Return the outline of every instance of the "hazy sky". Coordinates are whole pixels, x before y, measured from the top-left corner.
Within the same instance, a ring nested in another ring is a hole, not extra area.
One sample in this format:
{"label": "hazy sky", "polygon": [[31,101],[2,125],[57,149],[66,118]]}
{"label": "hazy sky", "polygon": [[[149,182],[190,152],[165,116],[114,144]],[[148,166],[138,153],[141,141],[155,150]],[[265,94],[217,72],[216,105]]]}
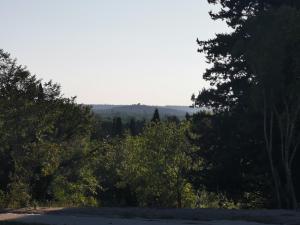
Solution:
{"label": "hazy sky", "polygon": [[30,71],[46,81],[50,79],[61,84],[63,93],[67,96],[78,96],[77,103],[91,103],[132,104],[139,103],[155,105],[190,105],[190,95],[199,91],[205,84],[201,77],[207,65],[203,56],[197,53],[196,39],[206,39],[213,37],[215,33],[223,32],[227,29],[225,24],[213,21],[209,18],[208,11],[213,7],[208,5],[206,0],[0,0],[1,18],[0,22],[1,32],[0,38],[1,48],[10,53],[17,58],[19,63],[27,66]]}

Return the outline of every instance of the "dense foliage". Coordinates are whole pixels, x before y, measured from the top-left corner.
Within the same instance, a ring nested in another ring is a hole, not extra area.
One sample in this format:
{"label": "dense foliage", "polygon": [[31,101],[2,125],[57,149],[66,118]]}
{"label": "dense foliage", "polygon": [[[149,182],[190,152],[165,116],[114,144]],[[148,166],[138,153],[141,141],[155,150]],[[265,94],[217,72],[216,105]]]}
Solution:
{"label": "dense foliage", "polygon": [[208,41],[198,41],[199,51],[206,54],[207,59],[211,66],[202,77],[212,85],[192,98],[196,107],[203,107],[208,110],[192,115],[187,114],[185,119],[160,116],[158,108],[153,113],[152,119],[130,118],[125,121],[120,115],[109,119],[93,114],[90,107],[77,104],[74,98],[65,98],[61,93],[59,85],[52,82],[43,82],[33,75],[24,67],[19,65],[4,51],[0,50],[0,207],[18,207],[42,205],[97,206],[184,207],[212,207],[235,208],[267,207],[296,208],[300,197],[300,155],[299,151],[300,139],[300,1],[290,0],[208,0],[209,4],[220,4],[220,11],[211,13],[212,18],[225,20],[232,29],[230,33],[220,34]]}
{"label": "dense foliage", "polygon": [[[277,207],[296,208],[300,193],[296,191],[298,186],[299,171],[298,167],[300,158],[298,149],[300,138],[299,123],[300,119],[299,108],[300,101],[299,88],[299,37],[300,33],[299,24],[299,1],[269,0],[258,1],[254,0],[209,0],[213,4],[221,4],[221,10],[216,13],[211,13],[212,18],[225,20],[233,31],[227,34],[217,34],[215,38],[207,41],[198,41],[200,47],[199,51],[206,54],[208,62],[212,65],[202,77],[210,83],[211,88],[203,90],[198,96],[193,98],[196,106],[202,106],[211,107],[213,115],[198,115],[193,118],[194,131],[202,135],[194,140],[202,149],[199,153],[207,165],[206,171],[198,171],[200,183],[215,192],[222,192],[235,201],[245,201],[249,203],[273,206],[277,204]],[[230,182],[226,182],[221,178],[225,175]]]}
{"label": "dense foliage", "polygon": [[76,104],[74,98],[66,98],[62,96],[59,85],[51,82],[44,83],[33,75],[24,67],[20,66],[7,53],[0,51],[0,134],[0,205],[4,207],[22,207],[32,205],[66,205],[77,206],[81,205],[98,206],[102,205],[123,206],[189,207],[195,204],[195,191],[187,179],[187,174],[192,164],[191,152],[195,149],[188,140],[187,135],[189,128],[189,122],[181,122],[176,118],[170,118],[166,121],[160,121],[159,111],[155,110],[152,122],[131,120],[123,122],[120,116],[109,120],[93,115],[89,107]]}
{"label": "dense foliage", "polygon": [[[68,99],[61,96],[59,86],[51,82],[43,83],[22,66],[17,65],[15,60],[12,60],[8,54],[0,51],[0,130],[1,136],[0,143],[0,181],[1,203],[10,207],[17,207],[27,205],[34,201],[54,201],[75,204],[80,204],[91,201],[98,184],[91,176],[90,166],[81,159],[89,152],[89,138],[92,125],[92,115],[88,107],[75,104],[74,99]],[[92,198],[86,198],[85,193],[89,193]]]}
{"label": "dense foliage", "polygon": [[[145,129],[142,135],[134,137],[128,135],[124,142],[124,161],[122,167],[122,173],[123,185],[125,184],[135,191],[136,196],[140,206],[145,206],[183,207],[191,207],[195,202],[195,193],[191,185],[186,178],[189,170],[193,164],[191,155],[195,149],[189,142],[186,137],[186,133],[189,128],[189,124],[183,122],[179,125],[173,123],[151,122]],[[154,115],[158,114],[157,110]]]}

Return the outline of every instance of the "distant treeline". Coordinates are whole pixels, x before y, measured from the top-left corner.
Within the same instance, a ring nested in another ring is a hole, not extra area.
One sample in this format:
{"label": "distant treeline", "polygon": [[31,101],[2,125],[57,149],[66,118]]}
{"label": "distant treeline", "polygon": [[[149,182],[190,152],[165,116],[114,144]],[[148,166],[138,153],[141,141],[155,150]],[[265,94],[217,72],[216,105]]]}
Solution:
{"label": "distant treeline", "polygon": [[125,120],[118,116],[108,119],[93,113],[90,107],[76,104],[75,98],[64,98],[58,85],[52,82],[43,82],[30,73],[25,67],[19,65],[4,51],[0,50],[0,207],[18,207],[42,205],[84,206],[193,207],[240,208],[296,208],[300,198],[300,41],[300,2],[280,0],[211,0],[210,3],[222,3],[221,12],[211,13],[212,19],[224,19],[232,29],[231,33],[218,35],[213,39],[206,41],[198,41],[200,51],[206,54],[208,62],[212,65],[202,77],[212,85],[191,98],[195,107],[204,107],[210,110],[187,116],[181,119],[174,117],[162,119],[158,109],[151,113],[151,120],[132,118]]}
{"label": "distant treeline", "polygon": [[176,117],[181,120],[185,118],[187,114],[191,115],[195,113],[200,111],[200,109],[187,106],[153,106],[138,104],[132,105],[91,105],[93,112],[98,115],[102,117],[102,119],[110,119],[114,117],[120,117],[123,121],[127,121],[134,117],[137,120],[144,120],[148,121],[151,120],[153,113],[156,108],[159,110],[160,116],[162,120],[166,120],[170,117]]}
{"label": "distant treeline", "polygon": [[[135,136],[142,133],[146,125],[153,120],[155,110],[153,110],[151,119],[140,119],[133,117],[125,117],[127,116],[119,117],[118,116],[112,117],[104,117],[100,114],[94,112],[94,128],[92,138],[106,138],[120,136],[124,136],[125,134],[129,134]],[[178,124],[182,121],[193,117],[189,114],[187,112],[185,118],[180,120],[177,116],[166,116],[163,118],[159,117],[162,122],[167,122],[171,123],[172,122]],[[157,108],[157,112],[160,114]]]}

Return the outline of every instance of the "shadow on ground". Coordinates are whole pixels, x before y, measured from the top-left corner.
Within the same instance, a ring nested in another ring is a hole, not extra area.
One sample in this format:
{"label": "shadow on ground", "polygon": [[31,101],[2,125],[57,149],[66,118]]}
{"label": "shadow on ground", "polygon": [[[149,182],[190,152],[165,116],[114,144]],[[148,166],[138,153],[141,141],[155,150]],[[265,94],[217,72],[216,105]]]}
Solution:
{"label": "shadow on ground", "polygon": [[151,225],[174,224],[223,224],[221,225],[246,224],[239,221],[254,222],[268,224],[300,225],[300,211],[274,210],[236,210],[214,209],[158,209],[136,208],[40,208],[36,209],[3,210],[4,214],[1,215],[13,215],[18,216],[18,220],[26,222],[31,222],[42,223],[47,220],[47,224],[68,225],[93,225],[112,224],[121,225],[125,224],[136,225],[151,224]]}

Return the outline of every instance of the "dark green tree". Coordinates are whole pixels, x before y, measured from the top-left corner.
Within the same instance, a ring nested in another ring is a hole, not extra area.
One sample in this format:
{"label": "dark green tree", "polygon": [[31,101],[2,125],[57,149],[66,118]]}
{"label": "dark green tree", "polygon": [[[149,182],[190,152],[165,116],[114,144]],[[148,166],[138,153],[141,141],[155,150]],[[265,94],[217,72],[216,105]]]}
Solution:
{"label": "dark green tree", "polygon": [[188,122],[192,117],[189,113],[186,113],[185,118]]}
{"label": "dark green tree", "polygon": [[[272,167],[268,169],[263,167],[271,157],[260,153],[253,149],[258,149],[262,152],[266,148],[261,143],[268,143],[271,136],[273,141],[272,148],[277,148],[274,158],[274,167],[279,168],[278,174],[286,173],[283,169],[278,146],[285,142],[280,141],[280,123],[285,124],[281,127],[289,127],[284,118],[287,113],[279,114],[280,118],[272,126],[276,131],[269,133],[267,139],[264,131],[266,127],[264,122],[266,117],[253,106],[259,102],[256,90],[262,87],[261,71],[273,81],[271,70],[277,70],[279,65],[285,68],[293,68],[297,57],[293,56],[289,57],[288,48],[284,39],[280,42],[277,38],[278,28],[282,30],[286,37],[291,37],[288,43],[294,43],[298,36],[293,30],[297,25],[296,19],[290,19],[288,27],[283,23],[272,23],[259,19],[284,7],[289,7],[295,10],[299,9],[300,1],[268,0],[208,0],[212,4],[220,4],[221,10],[217,12],[211,13],[212,18],[225,20],[232,29],[232,33],[222,34],[217,34],[215,38],[207,41],[197,41],[200,47],[199,52],[205,53],[208,61],[212,66],[204,73],[203,78],[211,84],[211,88],[202,90],[198,96],[194,98],[196,106],[204,106],[212,109],[213,113],[208,121],[209,126],[204,126],[201,121],[207,121],[206,117],[194,117],[194,123],[203,126],[202,129],[196,128],[199,135],[207,136],[207,129],[211,130],[213,135],[204,140],[200,138],[203,142],[198,144],[211,151],[211,154],[220,155],[223,150],[232,159],[235,150],[242,149],[243,153],[236,156],[241,162],[247,162],[253,170],[246,170],[247,177],[258,179],[262,178],[262,174],[269,174],[264,183],[270,187],[274,187],[274,196],[286,193],[291,196],[292,189],[282,191],[278,190]],[[225,119],[231,121],[228,132],[225,127],[220,130],[218,126]],[[282,73],[287,81],[290,74],[294,74],[287,70],[283,72],[280,68],[275,74]],[[294,204],[289,203],[281,204],[281,197],[277,197],[278,207],[290,207]],[[280,104],[284,105],[283,97],[276,98]],[[223,171],[230,171],[230,167],[222,165]],[[242,178],[241,194],[246,186]],[[222,138],[222,131],[232,135]],[[251,138],[242,142],[237,142],[240,138],[244,140],[247,136]],[[259,188],[255,192],[263,192],[266,188]],[[244,165],[239,170],[240,172],[249,166]],[[225,184],[220,184],[219,190],[223,190]],[[283,178],[283,182],[287,184],[289,178]],[[217,146],[218,140],[224,141]],[[290,10],[286,18],[292,15]],[[277,14],[276,18],[280,20],[281,16]],[[259,161],[263,155],[264,162]],[[278,44],[279,48],[271,49]],[[293,127],[293,134],[297,133]],[[284,90],[285,95],[290,93]],[[292,110],[294,115],[297,110]],[[258,173],[257,168],[262,169]],[[275,39],[279,42],[274,44]],[[277,51],[278,55],[272,54]],[[228,159],[222,158],[223,162]],[[270,131],[270,124],[267,129]],[[271,47],[269,49],[266,43]],[[259,36],[262,41],[258,40]],[[272,181],[274,185],[270,185]]]}
{"label": "dark green tree", "polygon": [[84,158],[88,151],[92,115],[89,107],[76,104],[74,98],[63,98],[60,92],[60,86],[51,82],[43,83],[28,71],[25,67],[17,65],[16,60],[11,59],[10,55],[0,50],[0,163],[0,188],[1,196],[0,203],[5,207],[23,207],[35,201],[41,202],[56,201],[77,205],[94,203],[93,198],[97,183],[93,183],[93,178],[90,168],[84,162]]}
{"label": "dark green tree", "polygon": [[221,11],[214,13],[210,13],[213,19],[225,20],[229,26],[234,30],[231,33],[217,34],[216,37],[207,41],[197,41],[200,47],[199,52],[205,53],[208,63],[213,66],[204,73],[203,78],[211,84],[212,88],[202,90],[201,94],[196,99],[196,105],[211,107],[216,111],[225,110],[235,107],[248,108],[249,96],[249,91],[256,82],[254,73],[247,63],[245,57],[245,51],[241,51],[244,41],[249,39],[247,29],[244,25],[248,19],[282,6],[300,7],[299,1],[271,0],[207,0],[212,4],[217,4],[221,6]]}
{"label": "dark green tree", "polygon": [[133,137],[134,136],[138,135],[138,133],[136,121],[134,118],[132,118],[129,123],[129,127],[130,133]]}
{"label": "dark green tree", "polygon": [[154,112],[153,116],[151,120],[151,122],[157,123],[161,121],[160,120],[159,110],[156,108]]}
{"label": "dark green tree", "polygon": [[120,137],[123,135],[123,125],[121,117],[115,117],[114,119],[113,117],[112,133],[115,138],[117,136]]}
{"label": "dark green tree", "polygon": [[168,122],[172,123],[179,124],[180,122],[179,118],[176,116],[168,116],[167,119]]}
{"label": "dark green tree", "polygon": [[[256,76],[257,84],[253,89],[253,98],[258,111],[263,114],[264,122],[264,136],[271,170],[276,190],[277,199],[280,205],[284,205],[289,208],[297,208],[297,203],[293,179],[293,172],[292,168],[300,143],[300,131],[297,126],[300,121],[300,81],[299,77],[300,71],[300,10],[286,6],[269,12],[250,20],[246,24],[250,40],[243,42],[247,49],[246,54],[247,62]],[[274,141],[275,134],[279,134],[279,141]],[[277,154],[281,154],[280,158],[276,159]],[[257,24],[265,29],[257,28]]]}

